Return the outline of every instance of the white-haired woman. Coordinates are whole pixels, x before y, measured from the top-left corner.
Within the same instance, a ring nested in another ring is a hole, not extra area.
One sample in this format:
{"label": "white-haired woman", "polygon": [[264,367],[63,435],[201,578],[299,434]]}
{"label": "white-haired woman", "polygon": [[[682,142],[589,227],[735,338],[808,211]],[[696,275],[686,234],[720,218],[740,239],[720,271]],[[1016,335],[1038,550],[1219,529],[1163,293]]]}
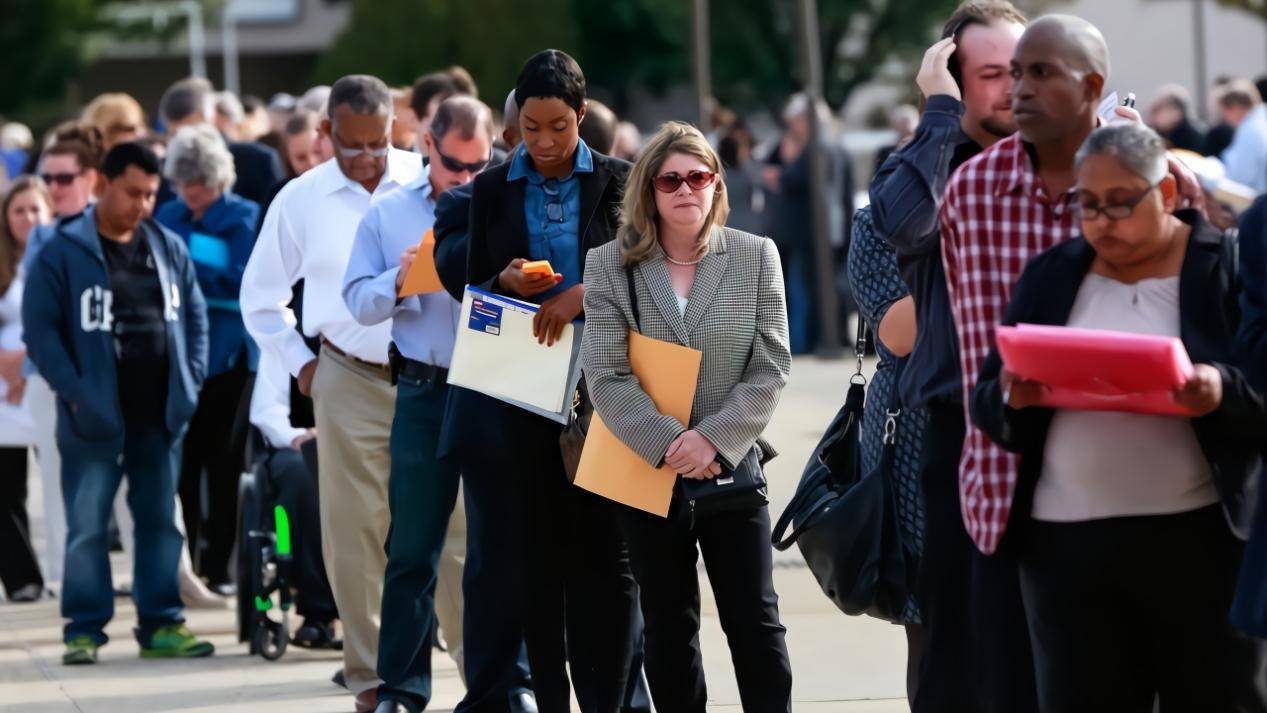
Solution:
{"label": "white-haired woman", "polygon": [[[188,536],[197,571],[224,594],[230,580],[228,564],[235,536],[237,484],[242,465],[246,427],[237,418],[240,402],[249,395],[248,382],[259,355],[245,329],[238,303],[238,295],[245,266],[253,248],[259,213],[258,205],[229,191],[236,179],[233,158],[221,136],[209,125],[183,127],[168,144],[164,172],[177,190],[178,198],[163,205],[155,214],[158,221],[181,236],[188,245],[208,307],[210,352],[207,378],[185,441],[180,493]],[[200,481],[205,470],[207,481],[207,521],[203,525]],[[199,542],[205,542],[206,552],[198,551]]]}
{"label": "white-haired woman", "polygon": [[1253,643],[1233,629],[1229,615],[1258,470],[1267,417],[1262,398],[1249,384],[1232,350],[1238,320],[1237,287],[1230,240],[1193,211],[1177,211],[1178,187],[1168,172],[1164,142],[1152,129],[1128,122],[1092,132],[1076,156],[1078,203],[1083,234],[1031,259],[1015,289],[1003,324],[1031,323],[1179,337],[1196,367],[1171,398],[1191,416],[1055,409],[1039,405],[1046,386],[1009,372],[994,349],[984,364],[970,405],[974,422],[995,442],[1020,454],[1018,502],[1008,531],[1016,530],[1022,594],[1032,640],[1041,712],[1150,713],[1159,699],[1161,710],[1206,711],[1261,710],[1262,678],[1255,670]]}
{"label": "white-haired woman", "polygon": [[[716,478],[728,469],[760,470],[757,462],[774,453],[760,437],[773,414],[791,367],[783,280],[778,252],[771,240],[724,227],[729,210],[720,159],[698,128],[670,121],[649,141],[627,180],[617,240],[589,251],[585,272],[583,363],[591,399],[611,431],[652,466],[668,465],[681,475],[667,519],[623,506],[619,509],[646,623],[646,667],[655,707],[664,713],[704,713],[707,699],[699,641],[700,599],[696,563],[701,551],[732,655],[744,712],[790,710],[792,674],[772,578],[771,528],[764,490],[707,507],[684,495],[686,484]],[[630,331],[704,352],[689,424],[660,413],[631,371],[627,346]]]}

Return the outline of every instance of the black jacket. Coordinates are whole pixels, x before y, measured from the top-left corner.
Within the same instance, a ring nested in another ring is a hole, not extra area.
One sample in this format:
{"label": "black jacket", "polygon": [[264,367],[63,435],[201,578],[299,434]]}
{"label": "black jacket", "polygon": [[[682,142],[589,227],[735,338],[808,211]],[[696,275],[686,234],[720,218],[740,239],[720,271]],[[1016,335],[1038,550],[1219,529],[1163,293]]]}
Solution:
{"label": "black jacket", "polygon": [[[1239,320],[1238,285],[1222,233],[1198,220],[1193,212],[1180,215],[1194,226],[1180,273],[1180,337],[1193,363],[1213,364],[1223,376],[1223,400],[1217,411],[1192,421],[1196,436],[1214,474],[1214,481],[1234,534],[1246,538],[1252,514],[1263,436],[1267,431],[1267,411],[1262,396],[1252,388],[1242,371],[1235,365],[1233,340]],[[1055,411],[1047,407],[1016,410],[1004,406],[1000,378],[1002,362],[997,349],[993,349],[984,364],[971,401],[971,418],[996,444],[1021,455],[1017,500],[1012,512],[1028,516],[1036,483],[1040,474],[1048,431]],[[1002,324],[1025,324],[1066,325],[1080,287],[1094,261],[1095,253],[1085,238],[1077,238],[1050,249],[1031,260],[1016,287]]]}
{"label": "black jacket", "polygon": [[[233,192],[240,196],[253,201],[260,206],[266,206],[270,200],[274,187],[283,180],[284,175],[279,155],[273,148],[257,142],[228,142],[228,147],[234,161],[237,178],[232,188]],[[263,211],[261,211],[261,223],[263,219]]]}

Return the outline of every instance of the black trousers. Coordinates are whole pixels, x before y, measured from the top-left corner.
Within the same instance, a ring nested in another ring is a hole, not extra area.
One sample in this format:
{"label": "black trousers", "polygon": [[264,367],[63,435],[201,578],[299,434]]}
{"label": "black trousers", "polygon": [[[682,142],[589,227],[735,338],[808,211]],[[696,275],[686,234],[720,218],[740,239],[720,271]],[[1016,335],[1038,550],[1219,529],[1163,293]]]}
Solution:
{"label": "black trousers", "polygon": [[267,459],[266,466],[276,490],[277,503],[283,506],[291,520],[293,544],[295,600],[297,614],[307,620],[328,623],[339,617],[326,572],[321,547],[321,525],[319,513],[317,473],[309,468],[300,452],[289,448],[275,450]]}
{"label": "black trousers", "polygon": [[1015,558],[1003,555],[985,556],[978,551],[964,529],[958,488],[960,459],[965,432],[964,415],[960,404],[930,404],[930,419],[921,476],[925,507],[925,549],[919,575],[918,593],[923,621],[918,681],[907,687],[916,691],[910,704],[915,713],[979,711],[986,713],[1030,713],[1037,708],[1032,659]]}
{"label": "black trousers", "polygon": [[1243,546],[1231,535],[1219,504],[1182,514],[1115,518],[1073,523],[1033,522],[1026,534],[1021,560],[1021,581],[1034,644],[1041,712],[1116,713],[1152,713],[1156,699],[1160,713],[1188,712],[1215,713],[1263,709],[1262,688],[1267,682],[1254,679],[1255,645],[1230,624],[1229,613]]}
{"label": "black trousers", "polygon": [[629,546],[630,558],[639,587],[645,624],[646,668],[654,704],[659,713],[705,713],[707,697],[703,663],[699,642],[700,594],[696,565],[701,552],[730,649],[744,713],[787,713],[791,708],[792,672],[773,583],[769,512],[767,508],[697,516],[693,525],[680,515],[681,505],[676,500],[669,520],[630,508],[620,507],[620,518]]}
{"label": "black trousers", "polygon": [[229,582],[229,561],[236,534],[238,484],[243,466],[245,447],[245,410],[249,402],[250,375],[243,357],[233,369],[206,379],[199,396],[198,405],[185,437],[179,491],[188,542],[196,571],[213,583]]}
{"label": "black trousers", "polygon": [[0,580],[3,584],[6,596],[10,597],[19,589],[32,584],[43,586],[44,582],[31,544],[29,523],[26,509],[28,469],[28,449],[24,447],[2,447],[0,451],[0,553]]}
{"label": "black trousers", "polygon": [[629,667],[635,640],[636,587],[611,503],[567,483],[558,444],[560,425],[468,391],[460,396],[482,401],[484,443],[458,446],[468,521],[468,551],[464,574],[464,653],[468,693],[457,711],[504,711],[519,682],[519,652],[525,643],[537,703],[541,713],[565,713],[570,710],[569,669],[578,702],[585,713],[613,713],[621,708],[628,686]]}

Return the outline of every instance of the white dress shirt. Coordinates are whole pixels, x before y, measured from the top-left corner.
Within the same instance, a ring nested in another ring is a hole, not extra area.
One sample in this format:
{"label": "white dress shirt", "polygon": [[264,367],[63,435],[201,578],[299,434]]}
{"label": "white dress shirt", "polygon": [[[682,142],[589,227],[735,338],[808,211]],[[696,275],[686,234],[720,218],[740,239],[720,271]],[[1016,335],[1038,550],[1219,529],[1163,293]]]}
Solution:
{"label": "white dress shirt", "polygon": [[372,195],[344,175],[333,158],[292,180],[279,192],[269,209],[243,277],[240,298],[243,319],[250,334],[265,351],[275,351],[288,372],[296,375],[315,356],[292,326],[294,321],[285,305],[291,300],[291,287],[300,279],[306,280],[303,299],[303,330],[305,335],[323,337],[339,349],[364,361],[386,364],[390,330],[388,323],[366,326],[356,322],[341,297],[343,278],[358,224],[371,205],[418,176],[422,168],[420,155],[390,148],[385,173]]}
{"label": "white dress shirt", "polygon": [[444,291],[397,299],[396,281],[399,270],[399,257],[405,249],[417,245],[435,221],[435,199],[428,171],[425,167],[417,179],[372,206],[361,221],[350,256],[343,286],[344,299],[354,317],[363,324],[371,325],[391,319],[391,338],[404,357],[443,368],[450,366],[462,304]]}
{"label": "white dress shirt", "polygon": [[290,422],[290,376],[276,354],[265,350],[261,355],[251,398],[249,416],[251,424],[259,428],[268,444],[274,448],[290,448],[295,438],[305,434],[307,429],[295,428]]}

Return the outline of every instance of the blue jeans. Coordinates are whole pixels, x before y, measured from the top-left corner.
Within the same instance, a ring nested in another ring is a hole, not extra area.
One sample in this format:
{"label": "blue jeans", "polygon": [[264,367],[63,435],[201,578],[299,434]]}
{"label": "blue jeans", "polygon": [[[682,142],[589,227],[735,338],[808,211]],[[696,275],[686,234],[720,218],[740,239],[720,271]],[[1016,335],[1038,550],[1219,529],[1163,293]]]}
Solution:
{"label": "blue jeans", "polygon": [[60,448],[62,460],[62,485],[68,529],[61,609],[62,616],[69,620],[64,630],[64,641],[88,635],[100,646],[109,640],[103,630],[115,612],[109,561],[107,531],[114,497],[126,472],[129,484],[127,502],[135,523],[133,558],[134,573],[133,596],[138,614],[137,639],[144,647],[156,629],[183,621],[177,569],[184,541],[175,523],[175,497],[181,457],[181,439],[172,440],[162,424],[128,428],[122,454],[108,446],[88,442]]}

